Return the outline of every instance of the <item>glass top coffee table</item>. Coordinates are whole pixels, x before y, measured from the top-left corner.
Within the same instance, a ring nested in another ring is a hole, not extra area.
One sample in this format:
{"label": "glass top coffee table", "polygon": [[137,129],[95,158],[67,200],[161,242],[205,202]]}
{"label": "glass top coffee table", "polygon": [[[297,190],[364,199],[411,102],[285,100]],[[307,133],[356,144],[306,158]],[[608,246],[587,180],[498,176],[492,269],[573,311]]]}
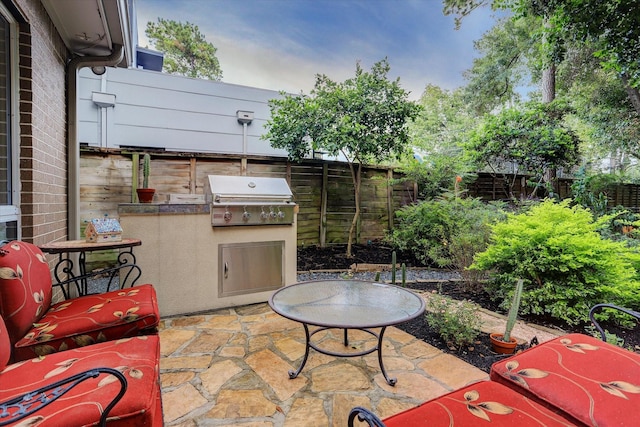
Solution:
{"label": "glass top coffee table", "polygon": [[[417,317],[425,312],[425,303],[421,297],[410,291],[397,286],[359,280],[319,280],[298,283],[284,287],[275,292],[269,300],[269,304],[275,312],[289,319],[302,323],[305,331],[306,344],[305,353],[301,364],[297,371],[289,371],[289,378],[296,378],[302,370],[308,358],[310,348],[324,354],[341,357],[352,357],[365,355],[377,351],[380,368],[388,384],[395,385],[397,379],[388,377],[383,364],[382,355],[382,341],[386,327],[402,323]],[[328,329],[344,329],[344,347],[348,346],[348,329],[354,329],[363,331],[377,338],[377,343],[374,347],[359,352],[339,353],[320,348],[317,344],[311,341],[312,335]],[[310,333],[309,324],[318,327]],[[379,334],[371,329],[380,328]]]}

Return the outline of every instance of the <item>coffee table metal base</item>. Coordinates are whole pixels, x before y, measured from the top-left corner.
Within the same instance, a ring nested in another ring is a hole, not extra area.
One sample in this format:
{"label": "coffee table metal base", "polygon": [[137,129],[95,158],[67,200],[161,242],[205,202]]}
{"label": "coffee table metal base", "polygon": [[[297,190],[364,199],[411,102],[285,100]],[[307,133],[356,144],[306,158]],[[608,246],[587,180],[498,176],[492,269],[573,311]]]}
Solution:
{"label": "coffee table metal base", "polygon": [[[300,374],[308,359],[309,353],[309,349],[312,348],[316,351],[323,354],[338,357],[354,357],[366,355],[378,351],[378,359],[382,374],[389,385],[394,386],[397,382],[397,378],[389,378],[384,367],[382,356],[382,342],[386,326],[381,328],[379,333],[369,329],[363,328],[350,328],[346,329],[333,327],[320,327],[310,332],[308,324],[302,322],[305,332],[305,352],[300,367],[295,371],[291,370],[288,372],[290,379],[294,379]],[[344,337],[343,342],[345,347],[349,346],[348,339],[348,329],[360,330],[374,336],[377,340],[376,346],[369,349],[358,352],[346,353],[341,353],[323,349],[310,340],[317,333],[332,329],[343,329],[344,333]]]}

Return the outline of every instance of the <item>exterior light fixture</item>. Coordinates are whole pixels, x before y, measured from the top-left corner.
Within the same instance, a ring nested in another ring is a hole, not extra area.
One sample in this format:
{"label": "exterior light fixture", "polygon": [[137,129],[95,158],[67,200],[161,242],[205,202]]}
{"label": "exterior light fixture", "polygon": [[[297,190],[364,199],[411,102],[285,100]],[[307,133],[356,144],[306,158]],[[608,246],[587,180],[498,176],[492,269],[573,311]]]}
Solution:
{"label": "exterior light fixture", "polygon": [[106,67],[104,66],[95,66],[91,67],[91,69],[94,74],[100,76],[106,73]]}

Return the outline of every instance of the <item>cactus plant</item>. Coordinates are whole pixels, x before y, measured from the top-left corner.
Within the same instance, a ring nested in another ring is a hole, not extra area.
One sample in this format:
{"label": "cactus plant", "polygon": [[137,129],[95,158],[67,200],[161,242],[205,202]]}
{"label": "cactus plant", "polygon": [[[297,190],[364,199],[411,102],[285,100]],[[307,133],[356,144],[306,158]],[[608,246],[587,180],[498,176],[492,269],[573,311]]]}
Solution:
{"label": "cactus plant", "polygon": [[516,285],[510,308],[508,314],[504,334],[492,333],[490,335],[492,346],[495,352],[506,354],[510,354],[514,352],[518,341],[514,339],[510,335],[515,324],[520,304],[521,297],[523,289],[523,280],[518,278]]}
{"label": "cactus plant", "polygon": [[396,283],[396,251],[393,251],[392,254],[391,276],[391,282],[394,286]]}
{"label": "cactus plant", "polygon": [[150,162],[150,155],[146,152],[143,157],[143,183],[141,188],[136,188],[137,195],[140,202],[145,203],[152,203],[155,192],[155,189],[149,188]]}
{"label": "cactus plant", "polygon": [[519,309],[521,297],[523,289],[523,280],[518,278],[511,305],[509,309],[505,331],[503,337],[503,341],[509,342],[511,338],[511,333],[516,321],[517,316]]}
{"label": "cactus plant", "polygon": [[149,188],[148,186],[148,182],[150,171],[150,155],[147,153],[145,153],[143,159],[143,187],[141,188]]}

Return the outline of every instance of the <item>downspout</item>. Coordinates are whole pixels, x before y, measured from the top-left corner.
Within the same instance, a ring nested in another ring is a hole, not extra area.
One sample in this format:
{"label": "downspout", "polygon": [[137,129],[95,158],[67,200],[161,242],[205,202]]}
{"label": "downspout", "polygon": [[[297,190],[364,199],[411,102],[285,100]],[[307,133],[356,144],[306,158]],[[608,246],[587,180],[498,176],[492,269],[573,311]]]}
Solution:
{"label": "downspout", "polygon": [[68,90],[67,109],[68,113],[67,122],[68,145],[67,152],[68,186],[68,240],[74,240],[80,239],[80,187],[79,183],[80,163],[80,151],[77,130],[77,96],[78,90],[77,86],[79,69],[86,67],[115,66],[124,60],[124,47],[115,43],[111,55],[94,57],[86,56],[79,56],[72,59],[67,66],[67,84]]}

